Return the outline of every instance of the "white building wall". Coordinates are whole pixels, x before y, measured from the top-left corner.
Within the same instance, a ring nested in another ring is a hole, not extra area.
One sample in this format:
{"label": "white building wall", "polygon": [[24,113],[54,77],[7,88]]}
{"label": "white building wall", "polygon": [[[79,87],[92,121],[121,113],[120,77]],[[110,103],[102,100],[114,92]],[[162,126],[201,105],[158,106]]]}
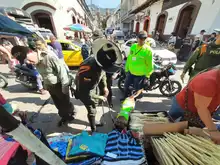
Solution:
{"label": "white building wall", "polygon": [[191,35],[192,34],[197,34],[203,29],[205,29],[207,32],[209,34],[213,32],[213,29],[218,28],[220,28],[220,0],[214,0],[216,1],[208,0],[200,0],[202,3],[201,7],[199,12],[195,23],[193,27]]}
{"label": "white building wall", "polygon": [[[0,5],[6,7],[13,7],[20,8],[20,9],[26,5],[27,4],[33,2],[41,2],[46,3],[56,8],[56,10],[54,10],[48,7],[42,6],[33,6],[27,9],[26,11],[30,14],[35,11],[38,10],[42,10],[49,11],[52,15],[56,30],[58,38],[63,39],[65,38],[63,29],[64,27],[73,23],[72,20],[73,13],[71,12],[68,13],[67,10],[69,8],[75,8],[76,12],[84,18],[85,16],[85,12],[77,1],[77,0],[33,0],[0,0]],[[79,19],[81,23],[82,20],[77,16],[75,16],[77,22],[78,18]],[[85,22],[84,19],[83,22]]]}
{"label": "white building wall", "polygon": [[154,3],[150,8],[151,13],[150,16],[150,20],[151,18],[150,23],[149,33],[150,33],[151,35],[154,30],[156,26],[157,20],[157,18],[160,13],[162,9],[163,3],[163,1],[161,1]]}
{"label": "white building wall", "polygon": [[[160,13],[162,9],[163,3],[163,1],[161,1],[154,3],[154,4],[143,11],[141,11],[141,13],[137,13],[136,16],[139,15],[144,12],[146,13],[148,9],[149,11],[150,9],[150,21],[149,34],[153,34],[152,33],[155,28],[157,20],[157,17]],[[144,27],[145,19],[142,19],[140,22],[140,31],[144,30]],[[134,24],[133,30],[135,33],[136,27],[136,25],[137,21],[135,21]]]}
{"label": "white building wall", "polygon": [[173,31],[174,30],[178,15],[179,11],[185,4],[186,3],[179,5],[172,8],[166,10],[168,13],[167,21],[165,27],[164,31],[164,35],[170,35]]}
{"label": "white building wall", "polygon": [[209,33],[211,33],[215,30],[213,29],[220,29],[220,9],[212,25],[209,30]]}
{"label": "white building wall", "polygon": [[[218,28],[220,28],[220,0],[214,0],[216,1],[208,0],[200,0],[202,4],[201,5],[199,12],[193,27],[191,34],[194,35],[198,34],[202,29],[204,29],[208,32],[206,33],[209,34],[213,32],[213,29]],[[180,10],[186,3],[182,4],[166,10],[168,12],[168,16],[167,21],[165,26],[164,35],[170,35],[173,31],[174,30],[178,15]]]}

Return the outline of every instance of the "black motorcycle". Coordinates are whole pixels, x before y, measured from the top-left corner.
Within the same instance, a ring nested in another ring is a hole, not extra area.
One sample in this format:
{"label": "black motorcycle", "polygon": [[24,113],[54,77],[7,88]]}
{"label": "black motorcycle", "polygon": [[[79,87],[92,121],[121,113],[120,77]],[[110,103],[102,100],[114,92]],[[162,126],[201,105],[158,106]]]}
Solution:
{"label": "black motorcycle", "polygon": [[16,82],[20,83],[24,86],[30,89],[33,89],[34,90],[38,88],[37,85],[36,75],[32,72],[33,71],[24,65],[21,65],[19,64],[15,66],[16,80]]}
{"label": "black motorcycle", "polygon": [[[154,82],[153,84],[150,84],[150,80],[149,79],[145,80],[143,87],[145,91],[151,91],[157,89],[158,87],[163,96],[170,97],[174,96],[181,91],[182,87],[181,83],[179,81],[173,80],[169,77],[176,74],[176,69],[174,65],[170,63],[171,64],[169,64],[160,70],[155,70],[157,71],[153,72],[151,76],[150,79],[153,78],[152,76],[154,76]],[[124,69],[119,71],[121,76],[118,81],[118,87],[123,93],[124,91],[124,85],[126,77],[126,73],[125,73]],[[130,90],[130,94],[132,94],[134,90],[132,85],[129,89]]]}

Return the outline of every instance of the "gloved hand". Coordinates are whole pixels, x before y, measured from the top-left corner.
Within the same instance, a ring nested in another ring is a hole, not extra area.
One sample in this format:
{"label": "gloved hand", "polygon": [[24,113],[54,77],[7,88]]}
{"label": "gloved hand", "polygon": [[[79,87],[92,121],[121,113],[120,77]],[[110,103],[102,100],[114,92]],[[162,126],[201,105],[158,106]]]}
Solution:
{"label": "gloved hand", "polygon": [[99,96],[99,98],[98,99],[104,102],[108,101],[107,100],[107,98],[103,96]]}
{"label": "gloved hand", "polygon": [[69,86],[62,86],[62,93],[65,94],[69,94]]}

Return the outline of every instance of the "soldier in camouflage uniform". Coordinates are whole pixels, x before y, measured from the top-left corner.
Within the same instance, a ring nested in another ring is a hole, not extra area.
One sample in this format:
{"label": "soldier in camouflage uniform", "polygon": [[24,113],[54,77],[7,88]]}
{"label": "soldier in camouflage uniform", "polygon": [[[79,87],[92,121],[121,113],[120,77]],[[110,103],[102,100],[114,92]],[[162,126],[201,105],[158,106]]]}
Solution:
{"label": "soldier in camouflage uniform", "polygon": [[[82,63],[76,76],[76,98],[80,99],[84,104],[87,109],[88,113],[88,115],[87,115],[91,128],[92,132],[96,131],[96,125],[102,125],[101,123],[95,122],[96,111],[96,107],[98,103],[99,100],[104,101],[106,101],[109,93],[107,86],[106,77],[106,73],[112,73],[116,72],[119,68],[122,62],[122,56],[119,48],[112,42],[105,39],[98,39],[94,41],[92,49],[93,51],[93,55],[88,58]],[[100,82],[103,86],[104,96],[98,95],[96,91],[96,88]]]}
{"label": "soldier in camouflage uniform", "polygon": [[[216,41],[213,43],[205,44],[196,49],[192,55],[186,63],[184,67],[183,72],[181,75],[182,82],[186,73],[189,72],[190,79],[191,79],[200,72],[204,70],[215,66],[220,64],[220,29],[216,29],[214,30],[218,33],[216,37]],[[194,68],[191,66],[195,65]]]}

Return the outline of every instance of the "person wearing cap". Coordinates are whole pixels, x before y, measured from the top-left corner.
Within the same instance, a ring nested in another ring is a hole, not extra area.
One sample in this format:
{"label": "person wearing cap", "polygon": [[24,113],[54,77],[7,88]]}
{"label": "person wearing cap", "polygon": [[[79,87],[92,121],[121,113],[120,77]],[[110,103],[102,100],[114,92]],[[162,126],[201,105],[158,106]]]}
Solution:
{"label": "person wearing cap", "polygon": [[[210,68],[216,66],[220,64],[220,29],[216,29],[215,31],[217,32],[216,41],[208,44],[205,44],[197,48],[188,60],[185,65],[183,71],[181,75],[181,79],[183,82],[186,73],[189,72],[190,79],[191,79],[200,72],[208,68]],[[195,64],[194,68],[191,67]]]}
{"label": "person wearing cap", "polygon": [[144,80],[146,77],[149,78],[154,69],[153,64],[153,59],[152,50],[146,43],[145,45],[145,41],[147,38],[147,32],[143,31],[138,34],[138,43],[132,45],[130,49],[130,53],[127,59],[125,67],[125,71],[127,72],[127,76],[125,82],[125,87],[124,91],[125,91],[123,100],[127,98],[129,94],[129,86],[133,84],[134,86],[135,91],[137,91],[142,88],[142,84]]}
{"label": "person wearing cap", "polygon": [[[80,67],[76,76],[76,88],[75,97],[81,100],[85,106],[88,112],[87,116],[91,127],[92,132],[96,132],[96,126],[101,125],[103,124],[95,121],[96,111],[96,107],[98,103],[99,100],[105,102],[109,93],[109,91],[107,87],[106,77],[106,73],[110,73],[112,74],[115,72],[119,69],[122,62],[122,56],[120,50],[116,44],[103,38],[104,39],[98,39],[94,41],[92,49],[93,49],[93,56],[91,56],[84,61],[80,66]],[[103,86],[104,96],[97,94],[96,89],[99,83],[103,84]]]}
{"label": "person wearing cap", "polygon": [[217,36],[216,32],[213,32],[207,42],[209,43],[217,41],[216,40],[216,34]]}

